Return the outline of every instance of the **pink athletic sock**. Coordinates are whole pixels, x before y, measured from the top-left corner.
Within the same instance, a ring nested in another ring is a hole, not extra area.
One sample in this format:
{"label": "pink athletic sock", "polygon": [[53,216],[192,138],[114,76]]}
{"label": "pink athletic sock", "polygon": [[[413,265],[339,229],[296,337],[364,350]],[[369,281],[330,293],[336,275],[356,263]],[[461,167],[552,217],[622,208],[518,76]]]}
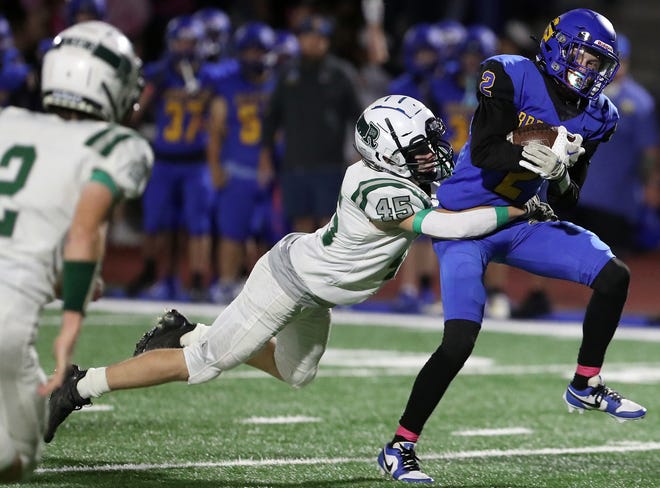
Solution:
{"label": "pink athletic sock", "polygon": [[600,367],[584,366],[578,364],[576,370],[576,374],[589,378],[596,376],[600,373],[601,369]]}
{"label": "pink athletic sock", "polygon": [[402,437],[408,441],[411,442],[416,443],[419,438],[419,434],[410,431],[404,427],[403,426],[399,426],[396,431],[395,435],[398,436]]}

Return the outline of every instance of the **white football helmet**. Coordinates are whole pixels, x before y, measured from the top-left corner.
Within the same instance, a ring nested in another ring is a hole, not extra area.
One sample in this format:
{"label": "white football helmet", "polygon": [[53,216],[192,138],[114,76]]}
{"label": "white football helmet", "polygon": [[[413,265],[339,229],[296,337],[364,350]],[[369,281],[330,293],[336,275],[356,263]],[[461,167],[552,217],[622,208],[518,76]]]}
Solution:
{"label": "white football helmet", "polygon": [[[377,170],[384,171],[413,180],[421,184],[442,180],[450,176],[453,170],[453,151],[451,145],[442,138],[446,129],[442,120],[438,118],[422,103],[411,97],[400,95],[390,95],[377,100],[367,107],[357,121],[355,128],[355,147],[367,165]],[[415,157],[430,154],[434,156],[430,159],[419,160]]]}
{"label": "white football helmet", "polygon": [[45,109],[56,107],[79,111],[107,121],[121,123],[129,111],[133,109],[139,97],[144,84],[141,74],[141,61],[136,55],[129,39],[113,26],[102,21],[90,21],[76,24],[64,30],[54,38],[52,46],[44,57],[42,72],[42,102]]}

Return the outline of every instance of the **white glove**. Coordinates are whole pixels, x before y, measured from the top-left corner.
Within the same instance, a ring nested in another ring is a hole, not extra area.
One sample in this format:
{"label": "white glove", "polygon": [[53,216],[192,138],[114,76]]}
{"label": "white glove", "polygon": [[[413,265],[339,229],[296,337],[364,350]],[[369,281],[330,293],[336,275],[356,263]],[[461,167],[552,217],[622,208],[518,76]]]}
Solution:
{"label": "white glove", "polygon": [[558,134],[553,144],[552,149],[558,156],[562,163],[566,165],[569,168],[573,166],[581,155],[584,154],[585,150],[582,146],[583,139],[581,135],[569,133],[564,126],[559,126],[557,129]]}
{"label": "white glove", "polygon": [[[567,167],[558,154],[553,151],[553,149],[538,143],[532,143],[523,146],[522,155],[524,159],[518,162],[520,166],[538,175],[547,180],[558,180],[563,178],[567,172]],[[569,160],[566,154],[564,159]]]}

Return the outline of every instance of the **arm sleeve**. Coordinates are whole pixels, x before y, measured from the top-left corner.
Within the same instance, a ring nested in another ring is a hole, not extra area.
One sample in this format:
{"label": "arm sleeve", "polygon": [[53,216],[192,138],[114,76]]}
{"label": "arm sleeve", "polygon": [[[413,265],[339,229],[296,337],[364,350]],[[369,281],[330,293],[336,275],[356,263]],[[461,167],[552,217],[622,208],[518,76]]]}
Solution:
{"label": "arm sleeve", "polygon": [[500,63],[494,60],[489,60],[482,65],[482,79],[477,94],[479,102],[471,123],[471,158],[474,165],[481,168],[506,171],[520,171],[519,162],[522,158],[522,147],[512,144],[506,140],[506,135],[518,126],[518,111],[514,102],[514,91],[513,82]]}
{"label": "arm sleeve", "polygon": [[435,211],[430,209],[421,211],[416,215],[413,228],[416,232],[439,239],[462,239],[474,237],[492,232],[498,227],[508,221],[508,213],[506,207],[488,207],[453,213]]}

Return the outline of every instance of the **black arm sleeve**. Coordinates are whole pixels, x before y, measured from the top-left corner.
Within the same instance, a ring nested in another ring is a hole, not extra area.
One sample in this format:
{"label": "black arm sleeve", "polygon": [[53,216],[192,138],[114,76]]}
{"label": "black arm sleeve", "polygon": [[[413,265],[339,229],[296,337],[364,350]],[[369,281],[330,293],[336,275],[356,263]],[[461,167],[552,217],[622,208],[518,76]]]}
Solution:
{"label": "black arm sleeve", "polygon": [[492,87],[479,90],[477,94],[479,102],[472,121],[471,130],[471,154],[472,162],[476,167],[507,171],[520,171],[519,162],[522,158],[522,147],[511,143],[506,140],[506,135],[518,127],[518,110],[513,101],[514,92],[512,80],[498,61],[487,61],[482,67],[482,73],[489,72],[494,76]]}
{"label": "black arm sleeve", "polygon": [[564,193],[560,193],[558,185],[553,182],[549,183],[547,196],[548,202],[555,210],[568,210],[572,208],[576,205],[580,195],[580,190],[586,179],[590,160],[598,146],[599,142],[595,141],[586,141],[582,144],[586,151],[569,170],[571,181],[569,188]]}

